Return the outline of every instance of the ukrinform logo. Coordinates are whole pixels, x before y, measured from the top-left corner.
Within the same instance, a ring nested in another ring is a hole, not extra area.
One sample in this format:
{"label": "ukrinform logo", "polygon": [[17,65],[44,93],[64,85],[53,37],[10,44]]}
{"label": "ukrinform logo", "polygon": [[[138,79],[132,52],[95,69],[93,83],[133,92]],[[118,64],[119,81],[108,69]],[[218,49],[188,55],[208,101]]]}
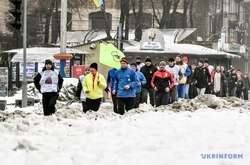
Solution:
{"label": "ukrinform logo", "polygon": [[213,153],[205,154],[203,153],[200,155],[202,159],[242,159],[244,158],[242,153]]}
{"label": "ukrinform logo", "polygon": [[119,51],[112,51],[111,54],[113,58],[114,61],[119,62],[121,58],[121,57],[118,52]]}

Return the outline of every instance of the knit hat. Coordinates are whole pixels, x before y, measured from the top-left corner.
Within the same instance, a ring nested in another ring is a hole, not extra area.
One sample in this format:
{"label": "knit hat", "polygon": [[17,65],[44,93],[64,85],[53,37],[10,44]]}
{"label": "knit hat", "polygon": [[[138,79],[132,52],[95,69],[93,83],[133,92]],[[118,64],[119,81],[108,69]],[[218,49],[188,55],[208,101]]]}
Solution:
{"label": "knit hat", "polygon": [[151,62],[152,64],[152,62],[151,58],[146,58],[145,62]]}
{"label": "knit hat", "polygon": [[45,60],[45,65],[49,64],[52,65],[53,65],[53,63],[50,59],[46,59],[48,60]]}
{"label": "knit hat", "polygon": [[92,63],[89,68],[93,68],[97,70],[98,68],[98,64],[96,63]]}
{"label": "knit hat", "polygon": [[124,57],[120,60],[120,62],[124,62],[128,64],[128,60]]}
{"label": "knit hat", "polygon": [[174,58],[169,58],[168,62],[169,61],[170,62],[174,62],[175,61]]}

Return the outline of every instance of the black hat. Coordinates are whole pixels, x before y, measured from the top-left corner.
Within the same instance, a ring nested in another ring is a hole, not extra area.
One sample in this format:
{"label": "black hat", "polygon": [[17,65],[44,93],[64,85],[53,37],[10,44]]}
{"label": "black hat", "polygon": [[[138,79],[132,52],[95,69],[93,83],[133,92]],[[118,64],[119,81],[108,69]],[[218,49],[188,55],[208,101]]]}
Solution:
{"label": "black hat", "polygon": [[174,62],[175,61],[174,58],[169,58],[168,62],[169,61],[170,62]]}
{"label": "black hat", "polygon": [[152,64],[152,62],[151,58],[146,58],[145,62],[151,62]]}
{"label": "black hat", "polygon": [[45,60],[45,65],[48,64],[53,65],[53,63],[50,59],[46,59],[48,60]]}
{"label": "black hat", "polygon": [[92,63],[90,66],[90,68],[93,68],[97,70],[98,68],[98,64],[96,63]]}

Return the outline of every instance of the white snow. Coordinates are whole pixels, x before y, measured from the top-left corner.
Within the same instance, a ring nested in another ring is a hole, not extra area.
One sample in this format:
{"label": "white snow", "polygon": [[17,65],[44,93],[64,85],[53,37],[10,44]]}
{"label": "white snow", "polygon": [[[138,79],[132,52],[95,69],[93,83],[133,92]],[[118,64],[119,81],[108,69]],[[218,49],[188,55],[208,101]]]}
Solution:
{"label": "white snow", "polygon": [[[245,104],[240,107],[232,107],[228,109],[215,109],[203,108],[193,112],[187,111],[176,112],[167,110],[170,107],[161,108],[156,113],[151,106],[145,104],[141,105],[139,109],[131,111],[122,117],[111,112],[112,107],[110,103],[104,103],[98,113],[89,112],[86,114],[81,113],[81,103],[66,104],[58,101],[57,107],[58,111],[55,116],[43,117],[42,112],[42,107],[39,103],[32,107],[21,109],[12,114],[14,107],[11,107],[5,112],[0,113],[0,120],[4,113],[7,120],[0,122],[0,159],[2,165],[54,165],[58,164],[63,165],[154,165],[219,165],[248,165],[250,161],[250,133],[249,129],[250,123],[250,116],[248,104]],[[243,154],[243,159],[202,159],[200,155],[209,153],[234,153]]]}

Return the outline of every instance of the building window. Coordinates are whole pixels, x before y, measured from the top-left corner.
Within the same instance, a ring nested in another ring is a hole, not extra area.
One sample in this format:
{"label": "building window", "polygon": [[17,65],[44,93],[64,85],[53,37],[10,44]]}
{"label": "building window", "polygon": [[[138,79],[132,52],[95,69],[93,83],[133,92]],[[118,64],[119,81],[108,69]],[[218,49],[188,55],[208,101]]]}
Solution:
{"label": "building window", "polygon": [[[104,16],[103,12],[99,11],[98,12],[94,12],[89,14],[89,29],[92,30],[105,30],[106,28],[105,20],[105,16]],[[110,13],[106,13],[107,26],[109,30],[110,28],[111,30],[112,24],[112,14]]]}

